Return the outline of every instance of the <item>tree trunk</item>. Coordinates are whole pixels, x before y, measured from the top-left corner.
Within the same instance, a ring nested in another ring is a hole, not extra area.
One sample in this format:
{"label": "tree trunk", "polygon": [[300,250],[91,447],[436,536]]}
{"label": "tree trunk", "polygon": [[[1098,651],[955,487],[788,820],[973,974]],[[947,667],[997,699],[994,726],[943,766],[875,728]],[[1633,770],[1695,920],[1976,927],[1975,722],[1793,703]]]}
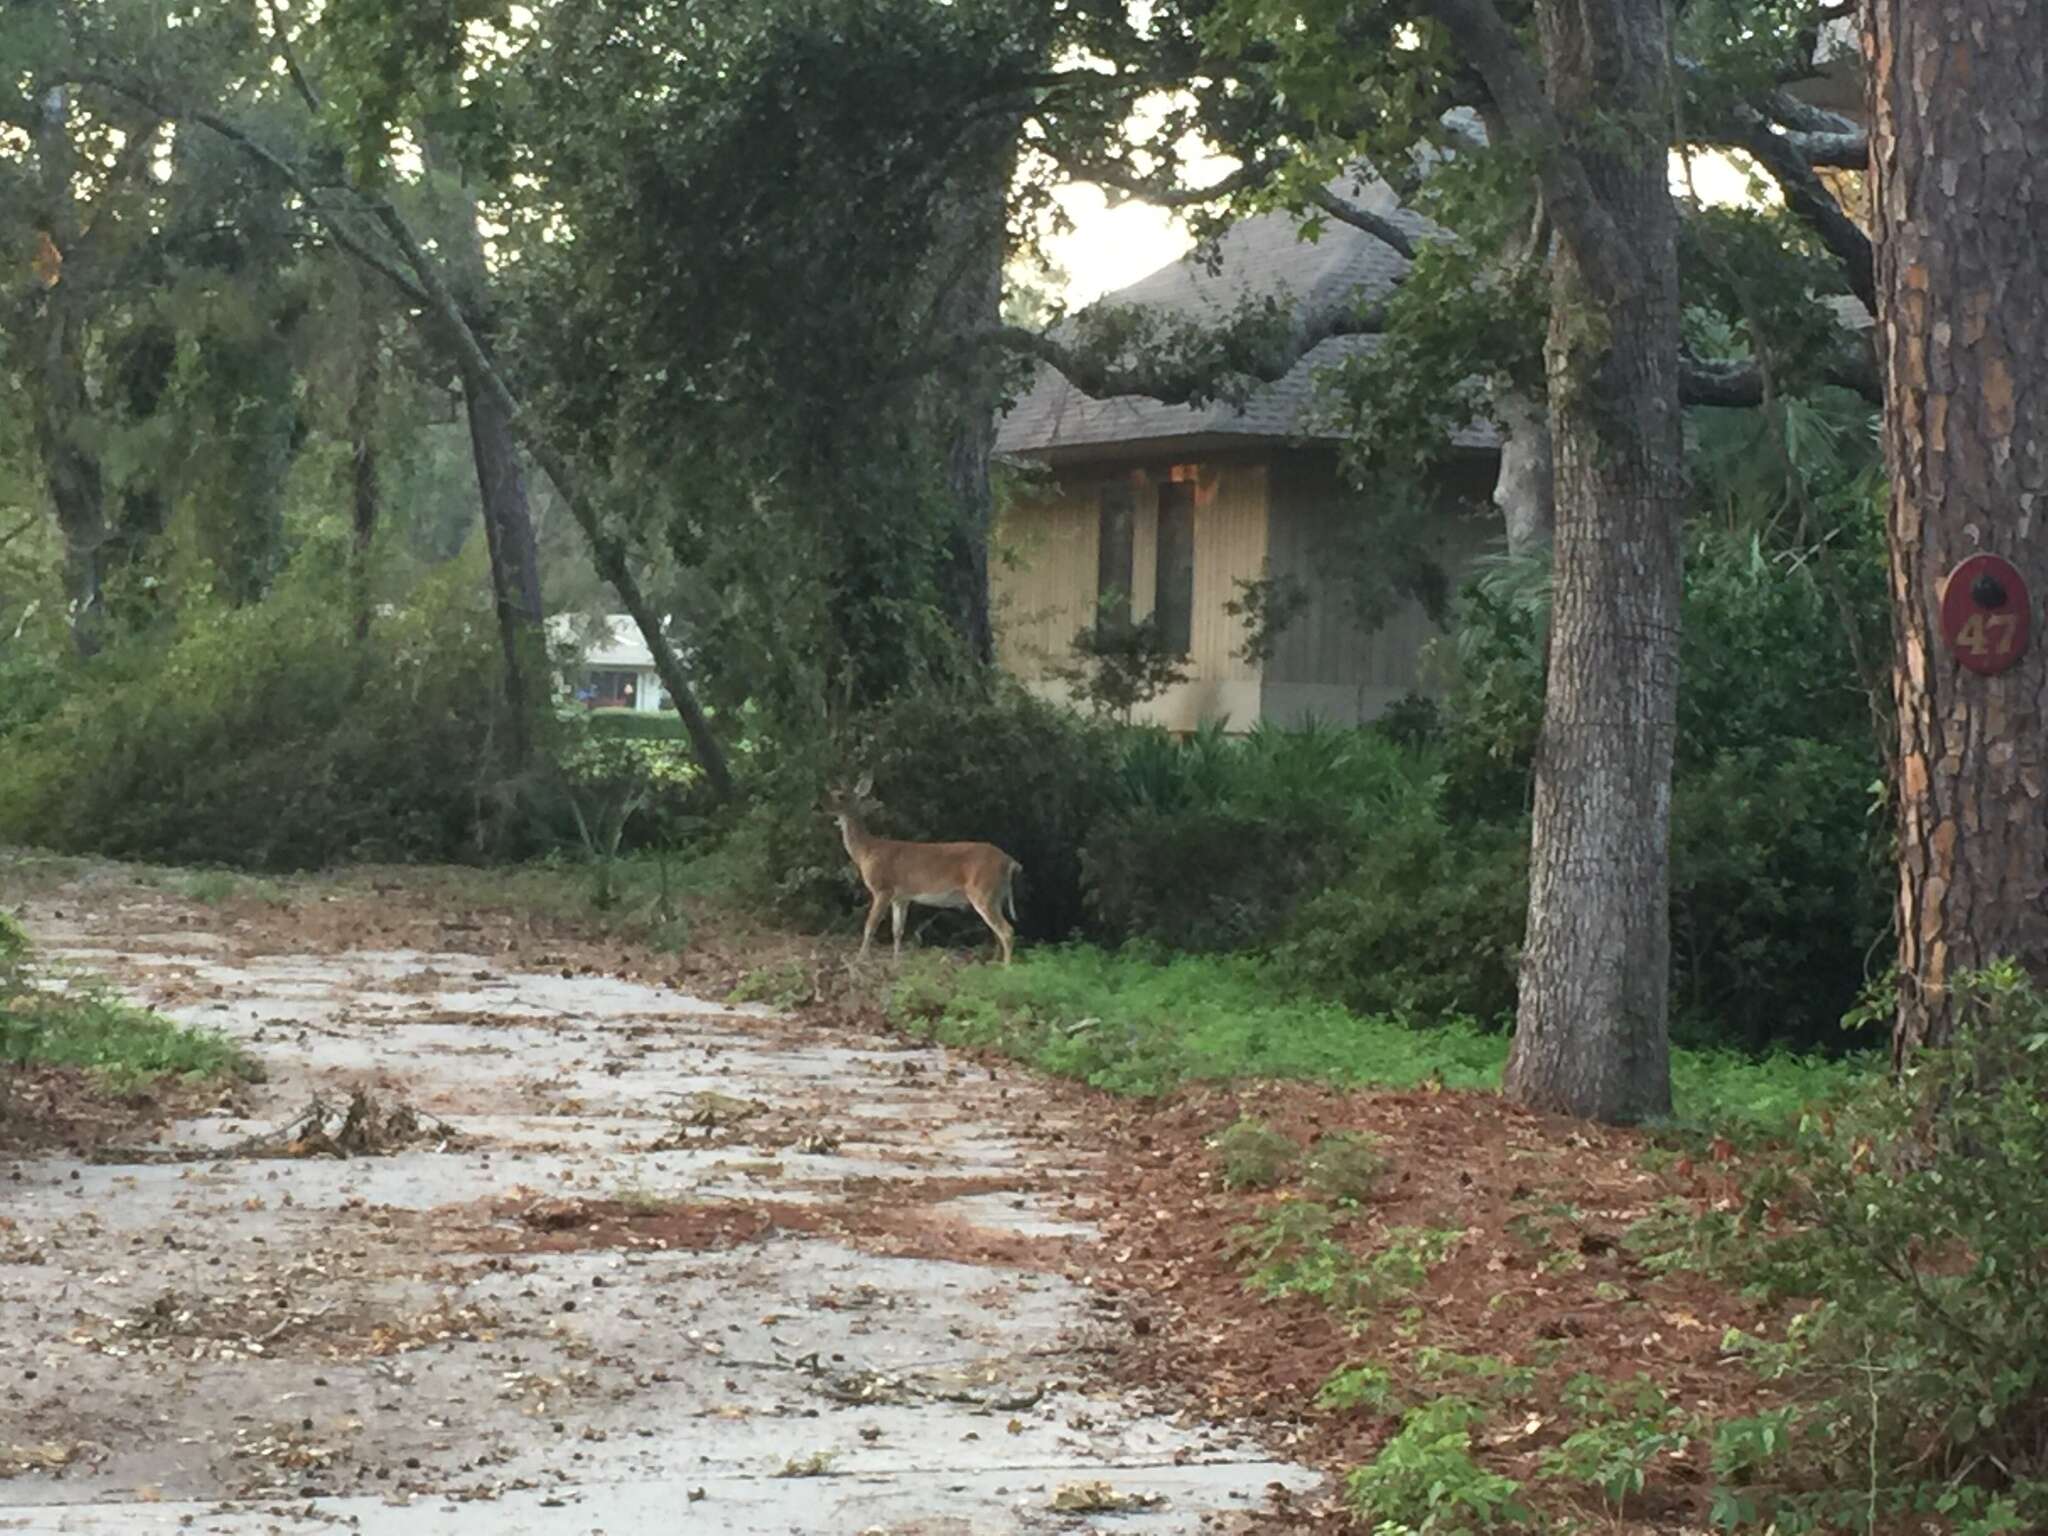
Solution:
{"label": "tree trunk", "polygon": [[82,436],[89,407],[77,324],[65,296],[53,293],[47,297],[34,386],[34,438],[64,546],[64,573],[74,645],[81,656],[90,657],[101,649],[104,612],[103,576],[107,540],[104,483],[100,464]]}
{"label": "tree trunk", "polygon": [[[530,752],[532,721],[540,703],[536,687],[544,657],[544,609],[539,575],[537,546],[517,438],[508,412],[458,345],[450,346],[459,363],[477,477],[505,670],[505,684],[514,760],[523,764]],[[440,204],[437,221],[447,255],[450,287],[469,323],[479,329],[484,346],[489,346],[488,273],[474,198],[453,169],[454,158],[438,150],[430,135],[426,162],[439,170]]]}
{"label": "tree trunk", "polygon": [[1539,9],[1549,97],[1591,198],[1588,206],[1553,208],[1559,227],[1546,351],[1557,497],[1547,695],[1537,761],[1527,934],[1521,966],[1517,1030],[1504,1084],[1509,1097],[1532,1107],[1624,1124],[1670,1111],[1667,1032],[1669,794],[1675,741],[1681,497],[1676,220],[1661,133],[1615,131],[1614,117],[1665,122],[1666,37],[1662,0],[1613,0],[1604,9],[1551,0]]}
{"label": "tree trunk", "polygon": [[[955,515],[946,540],[942,585],[947,614],[970,658],[981,667],[991,665],[994,655],[988,562],[994,504],[990,468],[995,438],[999,383],[986,357],[977,357],[974,374],[947,392],[950,429],[947,451],[947,478]],[[1007,169],[1014,157],[1005,157],[1004,169],[976,177],[977,160],[969,160],[953,200],[950,238],[946,251],[952,281],[940,299],[942,330],[955,335],[979,334],[1001,324],[1002,280],[1007,247],[1006,204]]]}
{"label": "tree trunk", "polygon": [[1492,499],[1504,518],[1507,549],[1512,556],[1527,556],[1548,546],[1553,537],[1555,521],[1554,461],[1548,408],[1544,400],[1510,387],[1496,392],[1492,407],[1504,430],[1499,469]]}
{"label": "tree trunk", "polygon": [[523,764],[530,755],[533,717],[538,706],[534,670],[543,655],[543,621],[538,583],[537,554],[516,437],[505,411],[473,368],[463,368],[463,392],[479,489],[505,673],[505,688],[513,761]]}
{"label": "tree trunk", "polygon": [[[1958,1021],[1954,979],[1999,958],[2017,959],[2038,982],[2048,983],[2048,653],[2038,605],[2048,592],[2048,520],[2048,270],[2040,250],[2048,207],[2048,0],[1874,0],[1865,14],[1870,71],[1872,200],[1878,249],[1879,333],[1886,387],[1885,445],[1892,486],[1889,539],[1894,612],[1900,866],[1897,906],[1899,1005],[1894,1034],[1894,1063],[1950,1038]],[[1961,559],[1980,552],[2010,558],[2029,585],[2036,632],[2015,666],[1989,677],[1963,669],[1939,637],[1943,577]]]}
{"label": "tree trunk", "polygon": [[[373,616],[373,600],[371,560],[380,507],[379,466],[374,423],[381,384],[381,328],[368,292],[360,294],[364,307],[360,351],[348,420],[351,444],[353,529],[350,560],[352,597],[355,607],[355,633],[358,644],[368,640]],[[358,283],[366,291],[367,282]]]}

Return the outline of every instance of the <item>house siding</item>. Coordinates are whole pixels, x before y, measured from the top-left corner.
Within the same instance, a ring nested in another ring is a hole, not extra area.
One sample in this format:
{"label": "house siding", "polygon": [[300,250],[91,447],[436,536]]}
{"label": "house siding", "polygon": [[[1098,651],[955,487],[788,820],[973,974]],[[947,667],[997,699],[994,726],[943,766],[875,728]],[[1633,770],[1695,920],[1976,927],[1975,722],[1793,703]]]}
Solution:
{"label": "house siding", "polygon": [[1256,721],[1259,709],[1259,667],[1235,654],[1245,641],[1242,623],[1224,610],[1237,593],[1236,581],[1257,576],[1266,561],[1267,465],[1256,460],[1068,470],[1053,486],[1013,502],[998,523],[992,581],[998,624],[998,660],[1047,696],[1065,698],[1065,689],[1047,673],[1066,659],[1073,635],[1092,615],[1097,580],[1100,491],[1111,480],[1126,480],[1134,487],[1133,612],[1149,615],[1157,598],[1158,484],[1171,479],[1194,484],[1193,602],[1190,620],[1189,678],[1138,713],[1142,719],[1184,732],[1218,718],[1241,730]]}
{"label": "house siding", "polygon": [[[1367,497],[1342,485],[1332,454],[1300,453],[1283,457],[1274,465],[1269,572],[1276,580],[1291,576],[1308,593],[1308,606],[1281,635],[1261,680],[1260,718],[1293,725],[1311,716],[1340,724],[1369,722],[1409,692],[1438,693],[1439,682],[1425,662],[1425,649],[1442,631],[1420,602],[1404,602],[1374,633],[1364,634],[1351,614],[1334,553],[1365,513]],[[1498,536],[1497,521],[1484,513],[1492,475],[1491,465],[1456,465],[1445,475],[1442,513],[1434,541],[1435,553],[1454,585]]]}

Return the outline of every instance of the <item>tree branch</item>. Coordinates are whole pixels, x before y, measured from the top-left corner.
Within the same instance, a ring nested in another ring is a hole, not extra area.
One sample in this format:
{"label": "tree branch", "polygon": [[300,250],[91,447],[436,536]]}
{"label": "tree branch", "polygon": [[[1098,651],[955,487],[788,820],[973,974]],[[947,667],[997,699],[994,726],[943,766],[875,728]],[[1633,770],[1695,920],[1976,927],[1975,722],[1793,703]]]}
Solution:
{"label": "tree branch", "polygon": [[[1220,380],[1213,361],[1177,360],[1165,355],[1140,364],[1103,356],[1045,333],[1017,326],[1001,326],[963,340],[967,347],[996,346],[1043,361],[1089,398],[1100,399],[1137,395],[1168,404],[1196,404],[1218,397]],[[1230,373],[1256,383],[1271,383],[1285,376],[1323,341],[1337,337],[1378,334],[1386,329],[1385,305],[1376,304],[1359,311],[1340,305],[1259,356],[1234,358]]]}
{"label": "tree branch", "polygon": [[1310,202],[1337,220],[1377,238],[1406,259],[1415,260],[1418,247],[1410,234],[1394,221],[1337,195],[1324,186],[1319,186],[1310,193]]}
{"label": "tree branch", "polygon": [[1846,214],[1801,152],[1760,117],[1745,110],[1739,116],[1741,124],[1733,140],[1777,180],[1789,209],[1816,233],[1824,245],[1843,263],[1851,290],[1874,317],[1877,310],[1873,248],[1870,239]]}
{"label": "tree branch", "polygon": [[156,99],[149,92],[131,82],[100,74],[83,74],[77,77],[81,84],[94,85],[148,108],[166,118],[189,120],[209,129],[240,149],[247,156],[264,166],[298,194],[311,218],[337,246],[390,281],[415,305],[426,306],[428,294],[385,257],[370,249],[341,222],[341,212],[325,204],[295,166],[232,123],[205,109],[184,109]]}
{"label": "tree branch", "polygon": [[1421,0],[1420,9],[1438,20],[1465,49],[1483,79],[1497,109],[1522,144],[1535,156],[1540,187],[1552,220],[1571,243],[1577,259],[1595,285],[1624,292],[1632,285],[1630,253],[1611,219],[1597,199],[1585,168],[1567,143],[1564,128],[1518,38],[1491,0]]}
{"label": "tree branch", "polygon": [[309,110],[316,115],[321,109],[321,101],[298,61],[285,28],[283,18],[272,0],[262,0],[264,10],[270,19],[274,41],[289,76]]}
{"label": "tree branch", "polygon": [[[1765,397],[1763,370],[1754,359],[1735,361],[1706,361],[1688,356],[1681,358],[1680,397],[1683,404],[1731,407],[1754,407],[1762,404]],[[1873,360],[1862,350],[1830,360],[1823,373],[1827,383],[1850,390],[1873,404],[1883,404],[1882,386]]]}

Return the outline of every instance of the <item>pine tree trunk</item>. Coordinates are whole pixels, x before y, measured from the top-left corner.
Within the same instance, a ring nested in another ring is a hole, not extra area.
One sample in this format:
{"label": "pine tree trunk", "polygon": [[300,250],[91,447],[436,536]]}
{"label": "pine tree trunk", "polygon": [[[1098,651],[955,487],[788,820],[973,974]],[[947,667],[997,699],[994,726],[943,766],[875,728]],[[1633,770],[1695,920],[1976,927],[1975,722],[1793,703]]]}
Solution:
{"label": "pine tree trunk", "polygon": [[[1920,1046],[1947,1041],[1957,1024],[1954,979],[1995,959],[2015,958],[2039,981],[2048,982],[2048,655],[2040,604],[2048,593],[2048,239],[2048,0],[1873,0],[1866,14],[1881,346],[1886,387],[1885,444],[1892,481],[1889,540],[1894,604],[1900,866],[1896,913],[1900,994],[1893,1049],[1900,1065]],[[1990,677],[1962,669],[1942,641],[1938,623],[1943,578],[1958,561],[1981,552],[2011,559],[2030,586],[2034,635],[2015,666]]]}
{"label": "pine tree trunk", "polygon": [[[1504,1082],[1507,1095],[1528,1106],[1624,1124],[1668,1112],[1669,810],[1675,732],[1682,499],[1675,218],[1662,134],[1638,128],[1618,135],[1614,115],[1664,122],[1665,18],[1660,0],[1614,0],[1603,8],[1552,0],[1540,9],[1548,93],[1586,175],[1597,213],[1567,219],[1561,209],[1546,352],[1556,479],[1553,604],[1545,713],[1537,764],[1528,918],[1515,1042]],[[1586,233],[1604,219],[1623,252],[1600,257],[1615,272],[1600,278]]]}

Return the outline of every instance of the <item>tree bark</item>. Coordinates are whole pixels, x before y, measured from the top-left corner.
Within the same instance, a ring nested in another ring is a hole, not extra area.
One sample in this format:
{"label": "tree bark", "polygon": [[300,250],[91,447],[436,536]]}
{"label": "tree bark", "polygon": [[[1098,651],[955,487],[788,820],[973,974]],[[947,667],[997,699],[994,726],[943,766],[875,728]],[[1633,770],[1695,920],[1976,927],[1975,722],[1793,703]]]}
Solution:
{"label": "tree bark", "polygon": [[360,296],[364,306],[359,356],[348,420],[352,463],[352,504],[351,583],[355,614],[355,634],[358,645],[368,640],[373,616],[371,561],[380,508],[380,483],[375,421],[382,376],[381,363],[382,328],[367,292]]}
{"label": "tree bark", "polygon": [[[1947,1042],[1959,1021],[1955,978],[1997,959],[2016,959],[2039,982],[2048,983],[2048,638],[2040,635],[2040,601],[2048,595],[2048,274],[2039,245],[2048,229],[2048,0],[1873,0],[1866,12],[1881,353],[1886,384],[1885,443],[1892,484],[1889,524],[1898,730],[1899,885],[1896,912],[1900,992],[1893,1041],[1898,1066],[1923,1046]],[[1943,578],[1960,559],[1984,551],[2011,559],[2030,586],[2036,632],[2015,666],[1990,677],[1964,670],[1939,638]]]}
{"label": "tree bark", "polygon": [[1519,390],[1505,387],[1494,395],[1493,410],[1504,431],[1493,501],[1504,519],[1507,549],[1511,555],[1526,557],[1551,543],[1555,521],[1555,475],[1548,402]]}
{"label": "tree bark", "polygon": [[1538,9],[1550,107],[1570,162],[1545,179],[1545,198],[1558,225],[1546,359],[1557,493],[1546,706],[1537,759],[1527,932],[1521,966],[1517,1030],[1503,1086],[1510,1097],[1531,1107],[1624,1124],[1668,1112],[1669,812],[1675,732],[1682,505],[1676,221],[1661,134],[1616,135],[1612,117],[1665,121],[1666,41],[1662,0],[1549,0]]}

